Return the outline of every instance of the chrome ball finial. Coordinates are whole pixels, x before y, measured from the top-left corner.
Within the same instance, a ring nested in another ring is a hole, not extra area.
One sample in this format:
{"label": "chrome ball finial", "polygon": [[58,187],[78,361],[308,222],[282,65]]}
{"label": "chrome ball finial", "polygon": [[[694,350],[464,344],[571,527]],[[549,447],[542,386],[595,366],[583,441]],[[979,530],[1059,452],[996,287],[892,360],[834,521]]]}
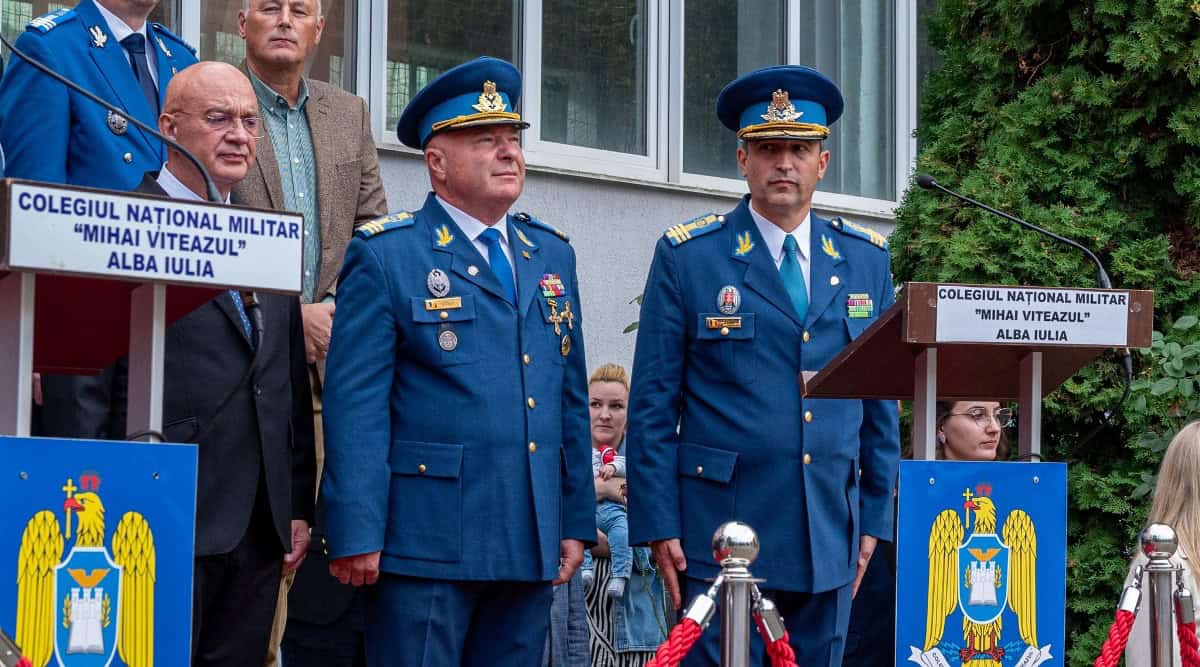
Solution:
{"label": "chrome ball finial", "polygon": [[712,545],[714,558],[718,564],[723,564],[727,561],[734,561],[742,565],[748,565],[756,559],[759,552],[759,541],[756,533],[749,525],[735,520],[724,524],[717,529],[713,536]]}
{"label": "chrome ball finial", "polygon": [[1178,543],[1175,531],[1168,524],[1155,523],[1146,527],[1141,535],[1142,552],[1150,559],[1168,559],[1177,551]]}

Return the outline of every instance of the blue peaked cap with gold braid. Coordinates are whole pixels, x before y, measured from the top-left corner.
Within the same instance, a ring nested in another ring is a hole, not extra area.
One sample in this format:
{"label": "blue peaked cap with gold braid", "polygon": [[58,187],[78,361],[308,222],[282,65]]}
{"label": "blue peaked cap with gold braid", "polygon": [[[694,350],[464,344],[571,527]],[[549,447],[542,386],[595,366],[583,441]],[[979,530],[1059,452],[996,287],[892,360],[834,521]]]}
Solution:
{"label": "blue peaked cap with gold braid", "polygon": [[769,67],[750,72],[732,81],[720,92],[717,102],[717,113],[721,123],[737,133],[738,138],[743,140],[770,139],[823,139],[828,137],[830,125],[843,115],[844,99],[836,83],[816,70],[805,66],[788,65]]}
{"label": "blue peaked cap with gold braid", "polygon": [[415,95],[402,113],[397,128],[398,139],[405,145],[420,150],[437,131],[498,124],[513,125],[523,129],[529,126],[514,109],[520,97],[522,80],[520,72],[512,63],[493,57],[481,57],[446,70]]}

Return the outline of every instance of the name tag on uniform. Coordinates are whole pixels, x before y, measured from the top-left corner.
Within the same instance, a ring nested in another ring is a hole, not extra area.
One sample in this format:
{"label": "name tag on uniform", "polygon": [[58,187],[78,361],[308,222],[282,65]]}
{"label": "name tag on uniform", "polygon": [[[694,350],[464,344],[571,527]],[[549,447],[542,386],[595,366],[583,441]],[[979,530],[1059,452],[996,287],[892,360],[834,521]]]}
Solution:
{"label": "name tag on uniform", "polygon": [[705,317],[706,329],[720,329],[725,328],[734,329],[738,329],[742,328],[742,317],[728,317],[724,318],[716,317]]}
{"label": "name tag on uniform", "polygon": [[462,297],[450,297],[446,298],[424,299],[424,306],[426,311],[441,310],[458,309],[462,308]]}

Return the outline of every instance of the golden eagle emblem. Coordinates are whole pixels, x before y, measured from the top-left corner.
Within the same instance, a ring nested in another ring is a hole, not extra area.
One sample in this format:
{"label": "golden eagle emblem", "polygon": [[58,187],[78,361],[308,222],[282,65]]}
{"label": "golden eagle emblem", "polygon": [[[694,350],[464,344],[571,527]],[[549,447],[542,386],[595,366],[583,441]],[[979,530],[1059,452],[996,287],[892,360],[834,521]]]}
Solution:
{"label": "golden eagle emblem", "polygon": [[772,95],[772,101],[768,106],[766,112],[760,116],[764,121],[771,122],[795,122],[804,114],[796,111],[794,106],[790,101],[788,92],[778,88]]}
{"label": "golden eagle emblem", "polygon": [[502,112],[506,110],[506,104],[503,99],[497,91],[495,82],[489,80],[484,82],[483,87],[483,91],[478,99],[478,103],[472,106],[477,112],[484,113]]}
{"label": "golden eagle emblem", "polygon": [[738,244],[735,253],[737,256],[742,257],[746,256],[754,247],[750,232],[746,231],[736,237]]}
{"label": "golden eagle emblem", "polygon": [[449,230],[447,225],[443,225],[436,229],[436,242],[439,247],[446,247],[453,241],[454,237],[452,233]]}
{"label": "golden eagle emblem", "polygon": [[[71,478],[61,489],[67,494],[63,506],[66,530],[61,530],[57,514],[51,510],[40,510],[25,524],[18,556],[16,641],[34,667],[44,667],[52,661],[63,666],[111,664],[115,653],[130,667],[152,667],[154,652],[154,589],[156,577],[156,552],[151,528],[141,513],[130,511],[123,514],[111,538],[111,551],[105,548],[105,508],[99,494],[100,480],[97,474],[84,472],[77,487]],[[64,558],[63,553],[73,536],[74,542]]]}
{"label": "golden eagle emblem", "polygon": [[832,240],[826,236],[822,234],[821,239],[822,250],[830,257],[836,260],[842,259],[841,258],[840,254],[833,244]]}
{"label": "golden eagle emblem", "polygon": [[[952,664],[942,652],[947,651],[964,667],[998,667],[1015,664],[1033,667],[1051,659],[1050,646],[1038,647],[1036,607],[1036,576],[1037,538],[1032,519],[1024,510],[1014,509],[1005,519],[1001,535],[997,533],[997,508],[992,498],[990,485],[982,484],[964,491],[963,518],[953,509],[942,510],[933,522],[928,542],[929,572],[925,639],[923,649],[911,645],[909,661],[925,666]],[[956,611],[962,611],[962,644],[944,640],[946,620]],[[1001,642],[1003,622],[1007,611],[1015,617],[1019,641]]]}

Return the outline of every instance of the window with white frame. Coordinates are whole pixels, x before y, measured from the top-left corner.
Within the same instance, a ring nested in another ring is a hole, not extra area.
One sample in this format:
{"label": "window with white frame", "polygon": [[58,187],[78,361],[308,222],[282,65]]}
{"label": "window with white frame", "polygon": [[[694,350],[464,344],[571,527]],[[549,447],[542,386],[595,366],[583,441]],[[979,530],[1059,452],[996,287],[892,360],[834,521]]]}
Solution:
{"label": "window with white frame", "polygon": [[535,125],[542,141],[637,155],[647,155],[647,106],[648,102],[646,0],[608,0],[604,2],[580,2],[576,0],[542,0],[540,117]]}
{"label": "window with white frame", "polygon": [[[354,47],[353,43],[348,44],[345,20],[348,15],[347,6],[353,4],[355,0],[320,0],[320,9],[325,17],[325,23],[321,39],[309,61],[307,77],[351,89],[355,74],[347,69],[354,60],[347,55]],[[245,0],[205,0],[201,5],[201,26],[198,48],[199,57],[203,60],[218,60],[239,66],[245,57],[245,43],[238,31],[238,14]],[[267,7],[285,0],[268,0],[258,6]]]}
{"label": "window with white frame", "polygon": [[737,143],[736,135],[720,123],[715,112],[716,100],[721,89],[738,76],[756,69],[786,62],[785,39],[785,2],[781,0],[763,0],[751,3],[733,3],[722,0],[689,0],[684,7],[682,109],[683,132],[682,163],[684,172],[733,179],[741,177],[735,158]]}
{"label": "window with white frame", "polygon": [[479,56],[491,56],[511,61],[516,47],[516,23],[518,19],[518,0],[502,2],[474,0],[458,0],[452,3],[441,0],[387,0],[388,21],[384,97],[386,107],[385,134],[391,135],[405,106],[420,89],[442,72]]}

